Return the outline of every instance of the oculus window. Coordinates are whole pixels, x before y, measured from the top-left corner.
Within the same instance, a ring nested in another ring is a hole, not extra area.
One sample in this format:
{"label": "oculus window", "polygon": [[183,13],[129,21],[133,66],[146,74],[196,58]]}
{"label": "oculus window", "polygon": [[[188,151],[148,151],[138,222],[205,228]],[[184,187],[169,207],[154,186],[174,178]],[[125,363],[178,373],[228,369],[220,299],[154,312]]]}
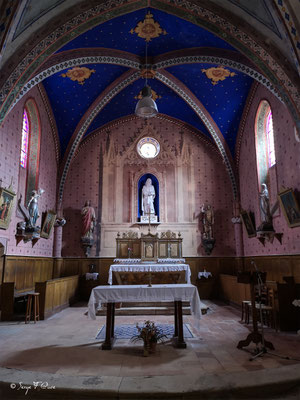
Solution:
{"label": "oculus window", "polygon": [[160,150],[160,146],[159,142],[155,139],[151,137],[145,137],[141,139],[140,139],[137,145],[137,151],[139,155],[143,158],[148,159],[152,159],[156,157],[159,154]]}

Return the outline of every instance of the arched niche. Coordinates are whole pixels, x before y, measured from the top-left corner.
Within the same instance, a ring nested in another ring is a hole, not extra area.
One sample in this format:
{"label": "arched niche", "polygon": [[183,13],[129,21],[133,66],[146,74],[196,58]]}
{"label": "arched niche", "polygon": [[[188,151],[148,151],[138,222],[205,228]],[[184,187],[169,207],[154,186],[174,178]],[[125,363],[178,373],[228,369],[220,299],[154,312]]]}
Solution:
{"label": "arched niche", "polygon": [[138,199],[137,203],[138,205],[138,217],[139,221],[142,214],[142,189],[149,177],[152,181],[152,185],[154,186],[155,192],[154,206],[155,212],[158,218],[158,222],[160,220],[159,215],[159,182],[156,176],[150,173],[145,173],[147,174],[142,175],[138,181],[138,189],[137,187]]}

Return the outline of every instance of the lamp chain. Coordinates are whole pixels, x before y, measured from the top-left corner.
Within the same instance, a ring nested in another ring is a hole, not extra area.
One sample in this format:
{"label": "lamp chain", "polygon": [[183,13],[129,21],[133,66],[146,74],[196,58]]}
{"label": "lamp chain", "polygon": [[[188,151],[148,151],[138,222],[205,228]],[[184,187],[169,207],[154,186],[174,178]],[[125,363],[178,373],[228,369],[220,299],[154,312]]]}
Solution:
{"label": "lamp chain", "polygon": [[146,40],[146,49],[145,53],[146,55],[146,87],[147,85],[147,54],[148,44]]}

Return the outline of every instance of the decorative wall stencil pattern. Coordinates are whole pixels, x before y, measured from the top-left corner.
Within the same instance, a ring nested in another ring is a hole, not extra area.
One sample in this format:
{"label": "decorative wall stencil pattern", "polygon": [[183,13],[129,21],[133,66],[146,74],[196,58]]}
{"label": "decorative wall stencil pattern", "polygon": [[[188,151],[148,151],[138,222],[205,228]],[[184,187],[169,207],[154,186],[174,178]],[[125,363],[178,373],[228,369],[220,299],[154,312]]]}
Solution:
{"label": "decorative wall stencil pattern", "polygon": [[65,78],[67,77],[73,81],[77,81],[80,85],[83,85],[84,84],[86,79],[88,79],[91,75],[91,74],[96,72],[96,70],[94,69],[90,69],[86,67],[75,67],[70,70],[69,70],[65,73],[61,74],[62,77]]}
{"label": "decorative wall stencil pattern", "polygon": [[[34,100],[39,114],[39,120],[41,133],[40,140],[40,149],[41,155],[39,165],[39,186],[46,190],[39,200],[39,210],[41,215],[47,209],[56,209],[56,193],[57,175],[56,148],[49,121],[48,116],[45,110],[43,101],[40,95],[38,88],[33,88],[29,96],[25,96],[23,100],[16,106],[13,113],[8,116],[0,127],[0,177],[2,180],[2,185],[9,186],[12,179],[13,187],[17,193],[16,199],[19,199],[22,193],[24,202],[25,195],[26,175],[20,166],[19,168],[20,156],[22,118],[24,105],[27,100],[32,101]],[[33,248],[31,242],[26,243],[20,242],[16,247],[15,233],[16,235],[16,226],[20,219],[16,214],[16,207],[17,201],[15,203],[9,228],[1,235],[8,238],[7,255],[53,257],[53,235],[47,240],[40,239]],[[41,220],[39,217],[38,221],[40,224]]]}
{"label": "decorative wall stencil pattern", "polygon": [[201,71],[206,74],[207,78],[210,79],[212,84],[214,85],[218,84],[219,81],[223,81],[228,77],[232,77],[236,75],[236,73],[232,72],[231,72],[223,67],[224,66],[219,66],[217,67],[213,67],[206,69],[202,69]]}
{"label": "decorative wall stencil pattern", "polygon": [[[196,231],[198,226],[197,215],[203,202],[213,205],[217,222],[215,256],[223,255],[228,256],[235,253],[235,242],[232,221],[232,192],[230,188],[230,181],[221,157],[214,144],[203,135],[197,135],[193,129],[160,115],[152,120],[148,128],[143,120],[134,116],[123,119],[106,127],[109,133],[102,129],[88,136],[81,145],[71,165],[64,191],[63,205],[68,221],[63,230],[63,257],[80,256],[80,248],[76,245],[80,226],[80,210],[88,192],[97,214],[101,203],[101,231],[108,233],[102,236],[100,257],[115,257],[115,240],[117,233],[116,229],[125,232],[131,229],[133,218],[131,204],[136,200],[130,196],[130,190],[144,173],[151,173],[160,179],[160,215],[163,221],[158,229],[159,232],[164,231],[181,232],[184,245],[184,256],[195,254],[201,255],[200,240]],[[122,160],[127,154],[120,155],[120,151],[127,149],[129,145],[134,148],[138,138],[150,134],[163,144],[162,152],[167,152],[168,157],[164,163],[162,159],[154,167],[136,163],[123,165]],[[108,140],[116,145],[115,153],[118,161],[108,166],[103,166],[101,162],[108,147]],[[181,173],[184,184],[183,197],[184,207],[179,207],[176,187],[178,179],[174,174],[175,167]],[[185,149],[193,150],[189,155],[190,161],[188,165],[180,163],[185,160]],[[197,177],[193,182],[190,173]],[[109,178],[114,170],[114,179]],[[180,216],[184,222],[178,223]],[[166,196],[161,193],[164,187]],[[190,232],[195,232],[195,236],[191,236]],[[102,223],[109,218],[109,222]],[[98,188],[101,183],[101,192]]]}
{"label": "decorative wall stencil pattern", "polygon": [[159,37],[161,34],[165,35],[167,34],[166,30],[162,29],[158,22],[154,21],[153,16],[150,11],[146,14],[145,20],[138,22],[137,26],[133,29],[129,30],[131,34],[137,33],[136,34],[147,42],[151,41],[151,39]]}
{"label": "decorative wall stencil pattern", "polygon": [[[289,113],[286,113],[286,108],[264,88],[259,86],[256,91],[249,109],[240,148],[239,170],[241,202],[241,208],[254,211],[256,226],[260,224],[260,216],[259,193],[260,189],[258,185],[255,148],[255,119],[258,107],[262,99],[265,100],[270,104],[272,111],[276,158],[276,173],[275,182],[271,182],[270,198],[271,207],[277,200],[276,192],[272,193],[273,185],[278,191],[282,187],[288,188],[290,187],[300,189],[300,180],[299,145],[294,135],[294,123]],[[282,212],[272,218],[275,231],[283,233],[282,240],[282,245],[276,240],[272,243],[266,243],[264,247],[256,238],[248,238],[245,232],[243,232],[244,256],[276,255],[281,254],[299,254],[300,250],[300,226],[293,229],[289,228]]]}

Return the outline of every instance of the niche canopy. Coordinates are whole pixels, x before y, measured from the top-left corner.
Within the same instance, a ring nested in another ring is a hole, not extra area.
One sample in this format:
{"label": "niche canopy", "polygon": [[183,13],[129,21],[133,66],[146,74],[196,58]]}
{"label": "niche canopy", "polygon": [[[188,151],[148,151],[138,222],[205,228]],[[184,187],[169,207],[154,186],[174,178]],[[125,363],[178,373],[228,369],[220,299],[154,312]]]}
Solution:
{"label": "niche canopy", "polygon": [[159,142],[155,139],[151,137],[145,137],[141,139],[140,139],[137,145],[137,151],[139,155],[143,158],[148,159],[152,159],[156,157],[159,154],[160,150],[160,146]]}

